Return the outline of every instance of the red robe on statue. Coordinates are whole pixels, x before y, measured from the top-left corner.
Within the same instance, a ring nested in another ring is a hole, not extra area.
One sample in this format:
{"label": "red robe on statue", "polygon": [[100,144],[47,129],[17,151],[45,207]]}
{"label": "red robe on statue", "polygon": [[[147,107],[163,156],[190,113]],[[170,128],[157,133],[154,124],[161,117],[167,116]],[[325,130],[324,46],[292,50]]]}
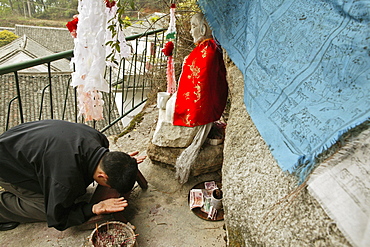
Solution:
{"label": "red robe on statue", "polygon": [[182,126],[193,127],[207,124],[211,122],[219,120],[225,108],[228,94],[228,88],[226,78],[226,71],[223,59],[222,50],[213,39],[208,39],[198,44],[185,60],[183,65],[181,77],[180,76],[174,113],[173,125]]}

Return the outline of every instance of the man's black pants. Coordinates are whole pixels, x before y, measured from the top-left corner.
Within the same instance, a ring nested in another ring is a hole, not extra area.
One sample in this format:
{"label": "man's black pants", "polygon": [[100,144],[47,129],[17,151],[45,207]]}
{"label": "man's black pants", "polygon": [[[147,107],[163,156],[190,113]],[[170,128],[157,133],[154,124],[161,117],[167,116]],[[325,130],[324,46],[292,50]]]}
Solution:
{"label": "man's black pants", "polygon": [[6,191],[0,191],[0,223],[13,222],[19,222],[23,223],[28,222],[33,222],[46,221],[45,207],[44,203],[44,199],[43,195],[21,188],[17,187],[6,182],[0,178],[0,186]]}

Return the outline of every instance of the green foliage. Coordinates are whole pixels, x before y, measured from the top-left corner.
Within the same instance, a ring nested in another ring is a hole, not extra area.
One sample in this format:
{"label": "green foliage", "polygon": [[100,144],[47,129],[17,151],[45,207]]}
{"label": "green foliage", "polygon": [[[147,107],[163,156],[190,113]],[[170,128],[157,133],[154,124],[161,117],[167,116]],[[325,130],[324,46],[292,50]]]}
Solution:
{"label": "green foliage", "polygon": [[120,54],[120,42],[118,39],[118,32],[120,32],[124,29],[132,25],[132,23],[129,17],[127,16],[124,18],[122,18],[118,15],[117,15],[110,20],[109,21],[109,26],[107,27],[110,32],[111,32],[113,41],[109,41],[104,45],[109,46],[111,46],[113,50],[106,58],[109,61],[117,63],[117,61],[115,61],[115,56],[116,52]]}
{"label": "green foliage", "polygon": [[181,0],[176,3],[177,8],[176,11],[181,14],[176,18],[177,32],[177,52],[176,54],[179,61],[182,61],[184,57],[188,55],[194,47],[193,39],[190,32],[191,27],[190,22],[191,17],[197,12],[200,12],[199,6],[196,4],[196,0]]}
{"label": "green foliage", "polygon": [[135,116],[130,122],[128,126],[124,129],[124,131],[119,134],[115,139],[116,142],[117,140],[117,139],[125,135],[133,130],[134,130],[138,123],[139,124],[144,118],[145,112],[141,112]]}
{"label": "green foliage", "polygon": [[7,16],[11,14],[12,12],[11,8],[5,3],[2,3],[1,0],[0,1],[0,15],[3,16]]}
{"label": "green foliage", "polygon": [[126,28],[132,25],[132,23],[129,17],[127,16],[124,18],[120,18],[120,23],[122,24],[123,28]]}
{"label": "green foliage", "polygon": [[1,47],[7,44],[12,42],[13,41],[18,38],[18,36],[11,32],[9,31],[5,30],[0,32],[0,47]]}
{"label": "green foliage", "polygon": [[160,19],[160,17],[158,16],[154,16],[150,17],[149,21],[152,23],[154,23]]}
{"label": "green foliage", "polygon": [[25,1],[13,0],[0,0],[0,13],[2,17],[12,15],[18,15],[29,18],[32,17],[47,19],[52,19],[69,18],[77,13],[78,0],[29,0]]}
{"label": "green foliage", "polygon": [[75,9],[65,9],[61,11],[61,10],[53,8],[51,8],[39,13],[34,14],[34,18],[50,20],[52,20],[67,19],[78,13],[77,8]]}
{"label": "green foliage", "polygon": [[169,6],[171,1],[167,0],[135,0],[134,3],[134,4],[131,9],[132,10],[145,12],[145,10],[150,10],[153,12],[158,11],[156,12],[160,11],[160,12],[168,10]]}
{"label": "green foliage", "polygon": [[195,0],[180,0],[177,4],[177,6],[176,4],[177,9],[181,11],[182,10],[195,11],[199,11],[199,6],[198,8],[197,1]]}
{"label": "green foliage", "polygon": [[[124,29],[132,25],[132,23],[129,17],[127,15],[123,18],[125,11],[126,7],[130,7],[132,8],[134,4],[134,0],[121,0],[116,2],[118,8],[116,14],[112,19],[108,20],[109,25],[108,25],[107,29],[111,32],[113,41],[108,41],[105,45],[112,47],[112,52],[105,58],[109,61],[116,63],[118,63],[115,59],[115,55],[116,53],[120,53],[120,43],[118,39],[118,33],[122,31]],[[113,0],[108,0],[111,1]]]}

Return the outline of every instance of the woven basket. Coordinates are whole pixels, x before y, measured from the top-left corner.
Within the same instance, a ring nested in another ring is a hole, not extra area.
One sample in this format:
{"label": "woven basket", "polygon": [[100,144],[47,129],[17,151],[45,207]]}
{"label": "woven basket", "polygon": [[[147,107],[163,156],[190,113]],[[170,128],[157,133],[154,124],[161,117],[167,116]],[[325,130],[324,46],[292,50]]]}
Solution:
{"label": "woven basket", "polygon": [[131,227],[121,222],[115,221],[110,221],[112,222],[107,222],[100,225],[95,229],[93,231],[90,237],[91,244],[95,247],[113,247],[117,246],[121,247],[134,247],[136,242],[136,235]]}

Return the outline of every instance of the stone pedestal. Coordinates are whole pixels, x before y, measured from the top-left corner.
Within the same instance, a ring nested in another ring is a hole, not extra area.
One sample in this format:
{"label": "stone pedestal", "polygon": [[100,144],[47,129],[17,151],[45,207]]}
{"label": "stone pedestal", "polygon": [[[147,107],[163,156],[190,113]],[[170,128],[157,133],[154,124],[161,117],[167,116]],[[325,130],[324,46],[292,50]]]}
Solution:
{"label": "stone pedestal", "polygon": [[[194,165],[192,166],[190,175],[197,176],[201,174],[217,171],[217,170],[221,169],[223,161],[223,144],[217,145],[211,145],[207,143],[204,143],[196,160]],[[147,151],[147,155],[150,160],[155,164],[164,166],[170,169],[175,169],[176,159],[182,152],[185,148],[162,147],[150,143]]]}
{"label": "stone pedestal", "polygon": [[162,147],[167,147],[180,148],[189,146],[192,142],[195,136],[199,130],[199,126],[191,128],[192,127],[177,126],[173,126],[172,123],[167,122],[163,121],[158,121],[156,129],[153,135],[152,142],[154,145]]}
{"label": "stone pedestal", "polygon": [[[153,164],[161,165],[171,169],[175,170],[176,160],[185,149],[192,143],[194,138],[200,130],[201,126],[192,127],[174,126],[172,124],[172,118],[175,101],[175,95],[169,99],[167,103],[166,109],[159,109],[159,115],[157,124],[155,129],[151,136],[152,138],[147,151],[147,155]],[[221,169],[223,161],[223,144],[215,145],[211,145],[206,141],[202,146],[197,158],[191,169],[190,175],[195,176],[202,174],[216,171]]]}

